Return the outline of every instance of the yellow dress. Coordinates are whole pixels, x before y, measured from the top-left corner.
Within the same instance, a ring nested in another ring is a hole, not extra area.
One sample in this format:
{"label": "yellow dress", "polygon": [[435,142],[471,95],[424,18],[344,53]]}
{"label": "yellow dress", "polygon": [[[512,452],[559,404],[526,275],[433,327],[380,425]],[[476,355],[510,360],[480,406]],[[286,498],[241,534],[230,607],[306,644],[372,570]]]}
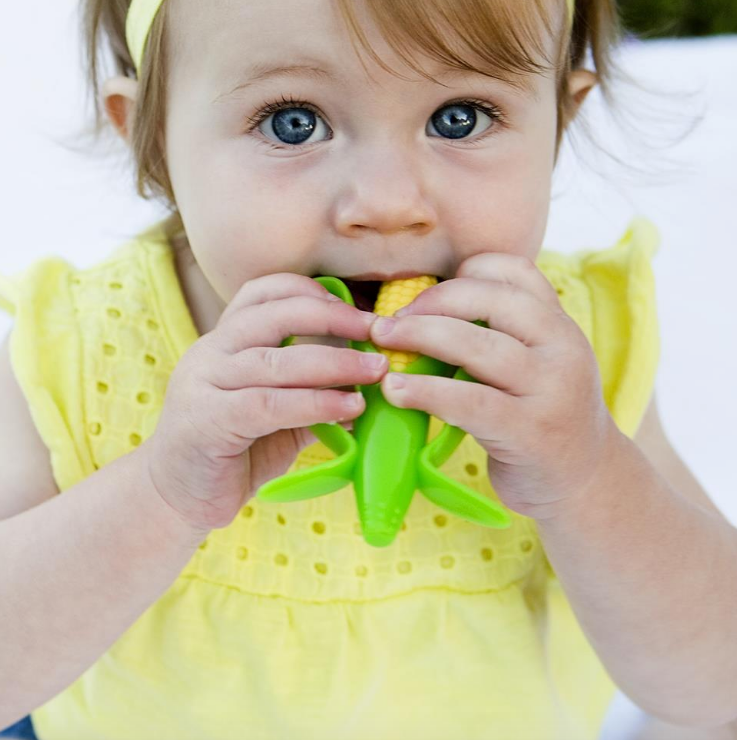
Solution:
{"label": "yellow dress", "polygon": [[[595,740],[615,688],[581,630],[542,549],[533,520],[515,514],[509,530],[488,529],[454,517],[416,494],[398,539],[389,548],[370,548],[361,536],[351,487],[317,499],[286,504],[248,503],[228,527],[213,531],[170,587],[78,680],[31,714],[40,740],[539,740]],[[50,450],[55,479],[62,492],[145,440],[156,428],[170,372],[198,336],[175,273],[169,218],[117,248],[99,265],[79,270],[57,256],[39,260],[15,277],[0,277],[0,306],[15,315],[11,341],[11,362],[40,434]],[[653,392],[659,345],[652,257],[658,250],[658,234],[652,223],[638,216],[614,247],[569,255],[542,250],[537,264],[557,289],[564,309],[577,321],[596,351],[606,403],[620,430],[632,437]],[[442,470],[493,498],[482,448],[468,435]],[[333,457],[319,442],[302,452],[290,471]],[[442,422],[432,418],[430,437],[439,432]]]}

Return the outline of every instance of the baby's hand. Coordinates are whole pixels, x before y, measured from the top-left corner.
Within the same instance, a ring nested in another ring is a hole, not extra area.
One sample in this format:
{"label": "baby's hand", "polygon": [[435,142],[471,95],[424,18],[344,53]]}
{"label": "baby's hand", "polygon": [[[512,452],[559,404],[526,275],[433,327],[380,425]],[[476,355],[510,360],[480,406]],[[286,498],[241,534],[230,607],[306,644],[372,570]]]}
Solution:
{"label": "baby's hand", "polygon": [[[597,468],[617,430],[604,401],[597,362],[591,345],[576,323],[562,309],[555,289],[529,258],[499,253],[483,253],[467,259],[458,270],[457,277],[425,290],[402,312],[390,334],[379,334],[380,320],[371,327],[372,342],[387,348],[415,351],[463,368],[477,383],[442,377],[401,374],[406,386],[396,391],[388,384],[395,374],[388,374],[381,384],[385,396],[392,405],[425,411],[473,435],[488,454],[488,470],[491,483],[506,507],[535,519],[552,518],[563,511],[596,475]],[[483,320],[489,329],[471,322]]]}
{"label": "baby's hand", "polygon": [[387,366],[373,369],[362,364],[369,355],[357,350],[310,344],[279,347],[288,336],[334,336],[366,342],[374,315],[365,313],[334,297],[316,281],[301,275],[279,273],[251,280],[243,286],[221,316],[215,329],[199,338],[183,356],[170,377],[162,413],[154,434],[145,442],[151,479],[160,495],[174,510],[197,530],[226,527],[263,482],[284,474],[301,449],[317,440],[307,427],[319,423],[351,420],[363,413],[365,404],[359,393],[359,406],[346,405],[351,393],[326,387],[378,383]]}

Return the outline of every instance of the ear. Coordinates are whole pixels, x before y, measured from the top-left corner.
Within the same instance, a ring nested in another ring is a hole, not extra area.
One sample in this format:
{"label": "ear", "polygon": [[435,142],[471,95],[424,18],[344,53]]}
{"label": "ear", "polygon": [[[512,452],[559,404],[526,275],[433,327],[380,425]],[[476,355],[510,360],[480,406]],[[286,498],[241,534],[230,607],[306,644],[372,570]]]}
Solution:
{"label": "ear", "polygon": [[118,76],[105,80],[102,86],[102,94],[104,107],[111,122],[122,138],[129,143],[138,89],[138,80],[123,76]]}
{"label": "ear", "polygon": [[580,106],[584,101],[588,94],[598,82],[598,77],[594,72],[584,69],[575,69],[569,75],[569,91],[572,102],[572,116],[575,116]]}

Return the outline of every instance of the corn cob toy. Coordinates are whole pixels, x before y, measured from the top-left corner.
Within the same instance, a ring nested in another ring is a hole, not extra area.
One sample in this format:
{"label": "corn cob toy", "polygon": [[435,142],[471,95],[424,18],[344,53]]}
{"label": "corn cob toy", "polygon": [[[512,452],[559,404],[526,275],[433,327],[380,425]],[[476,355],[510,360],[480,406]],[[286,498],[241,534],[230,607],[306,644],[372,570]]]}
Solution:
{"label": "corn cob toy", "polygon": [[[439,469],[459,445],[466,433],[460,428],[446,424],[438,435],[428,444],[429,415],[421,410],[394,407],[384,397],[379,383],[357,387],[366,401],[365,412],[354,420],[352,433],[338,424],[317,424],[310,428],[317,438],[336,454],[335,458],[305,470],[295,471],[267,482],[258,489],[257,499],[271,502],[285,502],[313,498],[333,492],[353,482],[363,536],[368,544],[378,547],[388,546],[395,540],[416,489],[438,506],[468,521],[495,528],[506,528],[512,523],[508,511],[498,503],[447,476]],[[371,342],[349,340],[351,348],[367,352],[381,352],[389,357],[391,371],[450,377],[475,382],[464,370],[423,355],[378,348]],[[396,311],[412,302],[419,293],[437,283],[436,277],[425,276],[406,280],[395,280],[381,285],[374,312],[382,316],[392,316]],[[323,276],[316,278],[326,289],[354,307],[354,299],[345,283],[336,277]],[[288,337],[281,346],[291,346],[295,337]],[[477,325],[488,326],[478,320]]]}

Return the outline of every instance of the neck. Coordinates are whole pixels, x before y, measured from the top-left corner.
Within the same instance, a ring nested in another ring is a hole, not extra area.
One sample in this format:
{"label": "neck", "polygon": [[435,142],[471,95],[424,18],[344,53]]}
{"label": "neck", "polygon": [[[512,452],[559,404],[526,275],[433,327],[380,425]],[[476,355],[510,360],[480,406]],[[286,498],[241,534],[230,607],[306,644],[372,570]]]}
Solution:
{"label": "neck", "polygon": [[185,300],[192,316],[193,321],[200,337],[214,329],[226,305],[208,282],[204,274],[197,263],[185,234],[181,232],[170,236],[170,240],[175,256],[175,266]]}

